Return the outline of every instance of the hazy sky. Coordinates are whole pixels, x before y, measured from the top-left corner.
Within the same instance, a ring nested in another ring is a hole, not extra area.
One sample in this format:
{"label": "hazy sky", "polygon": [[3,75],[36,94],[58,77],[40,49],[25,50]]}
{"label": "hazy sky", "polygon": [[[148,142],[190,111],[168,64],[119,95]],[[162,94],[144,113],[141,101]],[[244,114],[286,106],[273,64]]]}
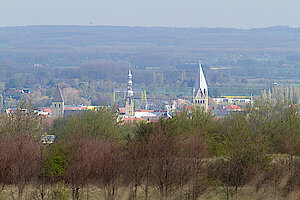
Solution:
{"label": "hazy sky", "polygon": [[159,26],[192,27],[230,27],[241,28],[262,27],[280,25],[287,25],[296,27],[300,27],[300,0],[0,0],[0,26],[40,25],[87,25],[91,22],[95,25],[115,25],[138,26]]}

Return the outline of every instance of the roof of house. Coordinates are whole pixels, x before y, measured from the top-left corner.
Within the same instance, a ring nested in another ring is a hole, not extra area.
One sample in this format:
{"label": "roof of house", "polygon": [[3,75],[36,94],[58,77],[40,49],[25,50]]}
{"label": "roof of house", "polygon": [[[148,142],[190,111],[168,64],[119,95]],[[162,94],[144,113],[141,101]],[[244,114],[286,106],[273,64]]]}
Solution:
{"label": "roof of house", "polygon": [[156,114],[158,113],[150,112],[135,112],[134,115],[135,113],[135,117],[140,118],[154,117],[158,117],[156,116],[160,115],[160,113]]}
{"label": "roof of house", "polygon": [[241,110],[241,108],[239,106],[235,105],[230,105],[228,106],[224,109],[231,110]]}
{"label": "roof of house", "polygon": [[37,109],[41,110],[45,112],[52,113],[52,109],[49,107],[40,107]]}
{"label": "roof of house", "polygon": [[52,100],[52,102],[63,102],[64,101],[62,95],[58,86],[57,84],[55,91],[54,96]]}

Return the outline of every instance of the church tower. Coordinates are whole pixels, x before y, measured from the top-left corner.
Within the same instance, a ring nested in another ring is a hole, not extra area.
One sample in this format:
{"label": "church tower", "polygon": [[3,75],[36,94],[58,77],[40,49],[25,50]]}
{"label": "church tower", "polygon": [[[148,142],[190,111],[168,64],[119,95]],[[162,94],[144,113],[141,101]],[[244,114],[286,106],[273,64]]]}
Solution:
{"label": "church tower", "polygon": [[193,102],[194,106],[197,106],[204,107],[205,110],[208,110],[208,89],[205,77],[203,71],[201,63],[199,59],[199,69],[197,75],[197,77],[193,91]]}
{"label": "church tower", "polygon": [[128,79],[129,77],[128,84],[128,88],[126,96],[126,100],[125,113],[126,117],[133,117],[134,115],[134,110],[133,93],[132,85],[133,85],[132,79],[131,66],[129,68]]}
{"label": "church tower", "polygon": [[58,86],[57,84],[55,91],[54,96],[52,100],[52,113],[51,115],[52,119],[55,119],[59,117],[63,117],[64,113],[64,101],[62,95]]}

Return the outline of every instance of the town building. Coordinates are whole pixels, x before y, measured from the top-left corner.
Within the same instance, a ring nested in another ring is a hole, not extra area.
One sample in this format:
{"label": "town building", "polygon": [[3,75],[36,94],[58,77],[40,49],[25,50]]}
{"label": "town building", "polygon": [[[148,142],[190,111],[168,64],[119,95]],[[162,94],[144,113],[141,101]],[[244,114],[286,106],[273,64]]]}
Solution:
{"label": "town building", "polygon": [[235,104],[233,103],[238,104],[250,104],[251,102],[251,98],[242,98],[231,96],[233,97],[227,97],[213,98],[213,101],[218,104],[224,103]]}
{"label": "town building", "polygon": [[130,118],[134,117],[134,105],[133,90],[132,86],[133,86],[132,76],[131,67],[129,67],[128,78],[129,79],[128,82],[128,87],[126,97],[125,113],[125,117],[129,117]]}
{"label": "town building", "polygon": [[206,110],[208,110],[208,89],[207,84],[202,67],[200,60],[199,61],[199,67],[196,80],[195,83],[195,85],[193,89],[193,105],[196,106],[202,107]]}
{"label": "town building", "polygon": [[51,118],[54,119],[61,117],[65,116],[64,115],[64,101],[58,85],[57,84],[55,91],[54,96],[52,100],[52,109]]}
{"label": "town building", "polygon": [[226,107],[225,110],[232,111],[242,111],[242,108],[236,105],[230,105]]}
{"label": "town building", "polygon": [[44,108],[39,108],[39,114],[44,115],[50,115],[52,120],[53,120],[60,117],[70,117],[70,116],[79,114],[85,110],[94,110],[98,108],[97,106],[93,106],[77,105],[65,105],[63,96],[58,85],[57,84],[55,91],[54,96],[52,100],[52,104],[51,108],[43,107]]}

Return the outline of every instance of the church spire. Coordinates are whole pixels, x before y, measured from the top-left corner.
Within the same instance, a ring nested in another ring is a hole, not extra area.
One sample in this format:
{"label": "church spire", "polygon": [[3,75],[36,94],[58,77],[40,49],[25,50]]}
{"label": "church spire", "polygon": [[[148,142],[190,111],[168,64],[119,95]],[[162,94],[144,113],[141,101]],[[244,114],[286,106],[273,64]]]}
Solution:
{"label": "church spire", "polygon": [[199,59],[198,63],[199,67],[196,80],[195,85],[193,89],[193,101],[194,105],[200,105],[201,107],[205,107],[205,110],[209,109],[208,108],[208,89],[207,84],[200,59]]}
{"label": "church spire", "polygon": [[132,90],[133,83],[132,78],[131,65],[129,65],[128,78],[128,85],[127,96],[128,98],[132,98],[133,96],[133,88]]}
{"label": "church spire", "polygon": [[52,102],[63,102],[63,98],[59,88],[58,84],[56,84],[55,92],[53,97]]}
{"label": "church spire", "polygon": [[133,94],[133,90],[132,85],[133,87],[132,75],[131,66],[129,63],[128,80],[128,87],[127,91],[126,100],[125,113],[126,117],[133,117],[134,115],[134,107]]}
{"label": "church spire", "polygon": [[63,117],[64,113],[64,102],[63,97],[60,91],[58,84],[56,86],[54,95],[52,101],[52,111],[51,118],[54,119],[59,117]]}

